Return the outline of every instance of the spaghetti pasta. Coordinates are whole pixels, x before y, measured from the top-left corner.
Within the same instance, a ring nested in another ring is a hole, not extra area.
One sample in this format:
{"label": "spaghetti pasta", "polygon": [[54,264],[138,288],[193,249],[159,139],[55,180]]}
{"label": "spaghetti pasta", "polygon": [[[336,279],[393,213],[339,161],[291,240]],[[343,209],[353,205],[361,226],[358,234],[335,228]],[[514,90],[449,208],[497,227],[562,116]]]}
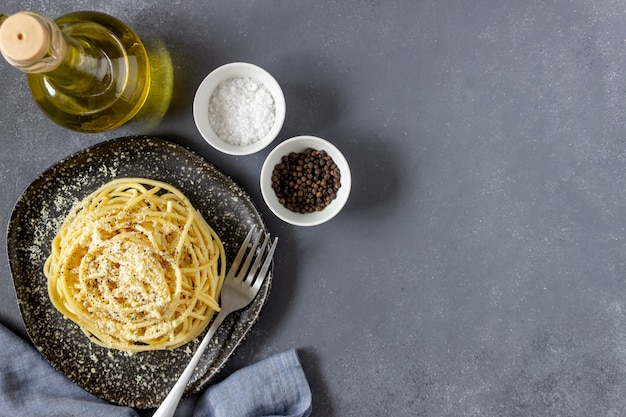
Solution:
{"label": "spaghetti pasta", "polygon": [[130,352],[176,348],[194,339],[205,329],[215,311],[219,311],[218,301],[226,266],[223,244],[218,236],[180,191],[169,184],[144,178],[120,178],[107,183],[73,207],[52,242],[51,253],[44,266],[50,298],[54,306],[66,317],[76,323],[93,342],[104,347]]}

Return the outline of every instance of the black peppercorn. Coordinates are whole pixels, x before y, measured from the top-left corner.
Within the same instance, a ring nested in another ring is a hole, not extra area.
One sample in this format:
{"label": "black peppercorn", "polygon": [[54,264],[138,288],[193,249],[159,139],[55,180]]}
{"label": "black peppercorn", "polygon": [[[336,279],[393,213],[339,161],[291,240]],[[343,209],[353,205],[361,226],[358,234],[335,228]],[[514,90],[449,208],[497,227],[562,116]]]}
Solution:
{"label": "black peppercorn", "polygon": [[280,163],[275,165],[272,175],[272,187],[281,204],[290,210],[299,213],[309,213],[322,210],[334,200],[341,185],[341,175],[340,170],[326,151],[309,148],[300,153],[292,152],[282,157]]}

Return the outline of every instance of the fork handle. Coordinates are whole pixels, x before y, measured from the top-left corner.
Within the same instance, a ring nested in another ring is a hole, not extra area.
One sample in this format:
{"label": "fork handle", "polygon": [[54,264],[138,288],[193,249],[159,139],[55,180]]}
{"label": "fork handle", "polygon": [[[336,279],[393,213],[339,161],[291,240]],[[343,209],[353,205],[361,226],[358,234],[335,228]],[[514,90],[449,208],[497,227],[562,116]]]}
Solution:
{"label": "fork handle", "polygon": [[229,313],[223,308],[216,317],[198,348],[178,380],[162,403],[153,415],[153,417],[169,417],[173,416],[185,390],[188,382],[192,375],[202,355],[220,324]]}

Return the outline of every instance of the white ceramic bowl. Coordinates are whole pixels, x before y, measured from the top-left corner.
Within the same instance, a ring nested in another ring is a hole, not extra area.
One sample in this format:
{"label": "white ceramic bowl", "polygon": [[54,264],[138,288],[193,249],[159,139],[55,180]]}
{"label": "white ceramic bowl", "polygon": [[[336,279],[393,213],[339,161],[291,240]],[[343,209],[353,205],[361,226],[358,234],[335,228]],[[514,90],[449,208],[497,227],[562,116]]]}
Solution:
{"label": "white ceramic bowl", "polygon": [[[260,181],[261,192],[267,205],[276,216],[288,223],[300,226],[313,226],[326,222],[338,214],[344,206],[348,199],[351,187],[351,172],[347,161],[343,155],[336,147],[326,140],[312,136],[299,136],[284,141],[275,147],[270,153],[264,162],[261,172]],[[282,157],[292,152],[300,153],[308,148],[325,151],[333,160],[341,172],[341,185],[334,200],[330,204],[320,211],[302,214],[291,211],[281,204],[272,187],[272,173],[276,165],[280,163]]]}
{"label": "white ceramic bowl", "polygon": [[[216,149],[231,155],[247,155],[260,151],[274,140],[282,128],[284,122],[286,109],[284,96],[280,86],[273,76],[263,69],[255,65],[249,63],[235,62],[219,67],[206,76],[199,86],[194,97],[193,112],[195,123],[200,133],[207,142]],[[275,118],[273,126],[264,137],[253,143],[244,145],[232,144],[220,138],[215,132],[209,120],[209,103],[215,89],[223,82],[233,78],[251,78],[264,84],[273,97],[275,106]]]}

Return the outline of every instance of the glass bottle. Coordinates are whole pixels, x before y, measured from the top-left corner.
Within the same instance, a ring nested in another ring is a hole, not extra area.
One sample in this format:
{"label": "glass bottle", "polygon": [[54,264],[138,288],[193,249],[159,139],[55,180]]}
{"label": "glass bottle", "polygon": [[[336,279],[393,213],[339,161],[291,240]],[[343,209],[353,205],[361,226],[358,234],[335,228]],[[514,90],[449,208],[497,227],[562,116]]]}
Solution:
{"label": "glass bottle", "polygon": [[129,27],[114,17],[98,12],[85,11],[67,14],[54,21],[35,12],[27,11],[0,17],[0,51],[9,63],[27,74],[28,84],[35,100],[45,114],[61,126],[81,132],[101,132],[118,127],[136,115],[146,100],[150,87],[150,66],[147,52],[141,41]]}

